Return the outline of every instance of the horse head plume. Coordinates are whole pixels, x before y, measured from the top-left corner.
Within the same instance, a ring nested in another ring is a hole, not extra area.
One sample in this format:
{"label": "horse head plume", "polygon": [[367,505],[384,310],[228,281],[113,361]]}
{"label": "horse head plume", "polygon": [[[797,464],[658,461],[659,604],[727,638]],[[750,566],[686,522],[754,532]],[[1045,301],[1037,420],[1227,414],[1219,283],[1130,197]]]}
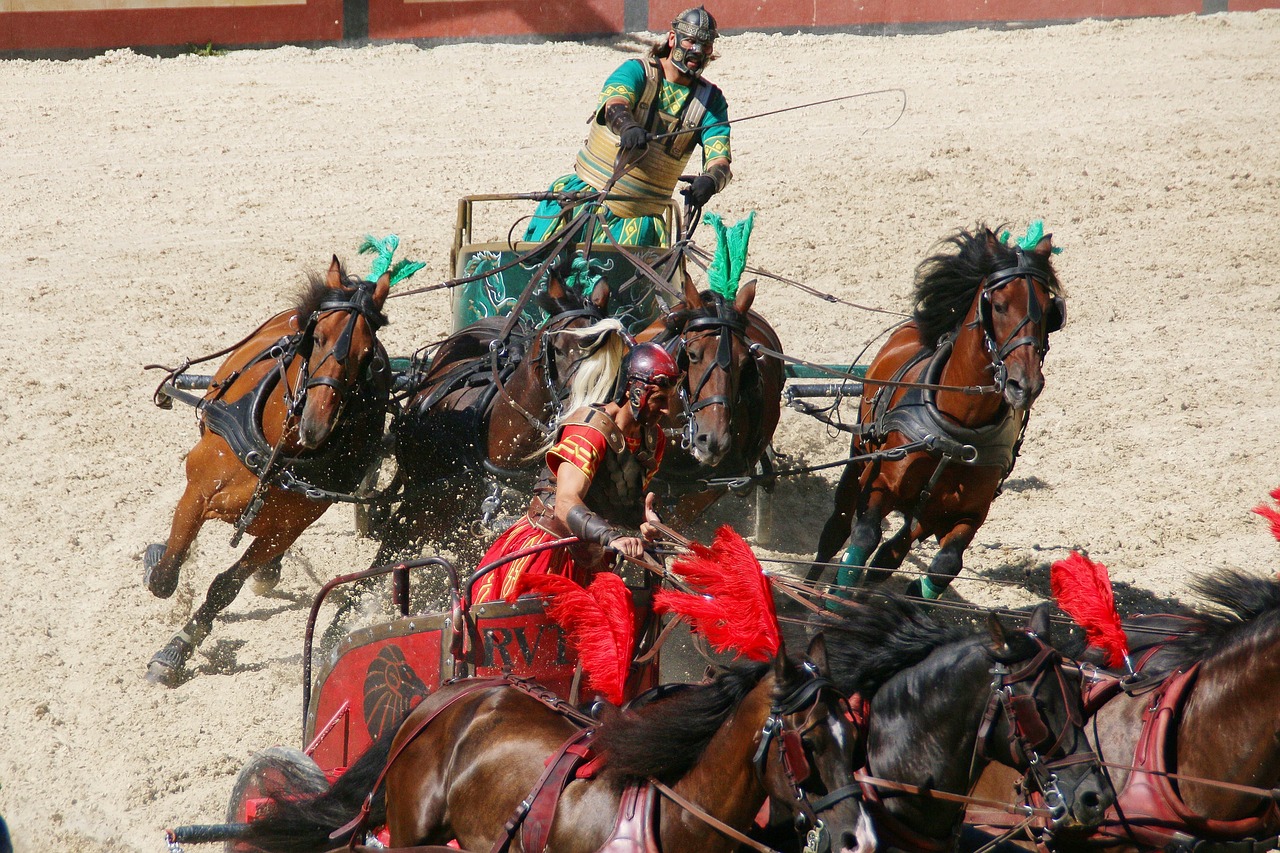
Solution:
{"label": "horse head plume", "polygon": [[547,614],[567,632],[569,645],[577,650],[586,676],[586,685],[616,705],[621,704],[634,650],[635,632],[634,606],[630,592],[618,575],[602,571],[585,589],[564,575],[522,574],[514,592],[507,598],[510,602],[521,594],[533,593],[547,597]]}
{"label": "horse head plume", "polygon": [[1128,642],[1115,606],[1113,591],[1106,566],[1092,561],[1079,552],[1073,552],[1069,558],[1054,562],[1051,567],[1051,590],[1060,607],[1084,629],[1089,643],[1105,651],[1108,665],[1114,668],[1125,667],[1131,671]]}
{"label": "horse head plume", "polygon": [[749,546],[730,526],[724,525],[718,530],[710,547],[697,543],[691,543],[692,553],[675,560],[673,569],[695,592],[664,590],[655,595],[654,607],[659,612],[671,612],[688,619],[694,630],[703,636],[717,652],[732,650],[739,656],[759,661],[771,660],[777,656],[782,645],[778,622],[773,600],[771,583]]}
{"label": "horse head plume", "polygon": [[[1273,537],[1280,541],[1280,510],[1265,504],[1261,504],[1254,508],[1253,512],[1263,517],[1269,521],[1270,525],[1270,529]],[[1275,488],[1269,494],[1273,501],[1280,504],[1280,487]]]}

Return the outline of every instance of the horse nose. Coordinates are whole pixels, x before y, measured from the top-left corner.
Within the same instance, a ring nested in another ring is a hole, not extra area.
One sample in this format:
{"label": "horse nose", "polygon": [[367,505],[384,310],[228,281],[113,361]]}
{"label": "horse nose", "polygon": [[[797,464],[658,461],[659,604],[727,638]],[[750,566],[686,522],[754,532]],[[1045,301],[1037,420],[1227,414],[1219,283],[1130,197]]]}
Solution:
{"label": "horse nose", "polygon": [[874,853],[878,845],[878,839],[871,821],[866,812],[860,812],[854,831],[846,830],[841,833],[839,850],[843,853]]}
{"label": "horse nose", "polygon": [[1081,826],[1091,828],[1100,825],[1104,819],[1107,808],[1111,805],[1113,798],[1108,791],[1102,789],[1098,783],[1091,779],[1084,782],[1077,788],[1070,811],[1075,822]]}
{"label": "horse nose", "polygon": [[304,449],[313,450],[319,447],[327,440],[330,430],[329,424],[308,419],[304,419],[299,425],[299,442]]}
{"label": "horse nose", "polygon": [[1003,393],[1006,403],[1012,408],[1020,411],[1029,408],[1035,397],[1035,393],[1019,379],[1011,377],[1006,382]]}
{"label": "horse nose", "polygon": [[712,466],[718,464],[723,458],[727,450],[727,443],[722,436],[709,430],[700,430],[695,434],[694,443],[695,454],[700,462]]}

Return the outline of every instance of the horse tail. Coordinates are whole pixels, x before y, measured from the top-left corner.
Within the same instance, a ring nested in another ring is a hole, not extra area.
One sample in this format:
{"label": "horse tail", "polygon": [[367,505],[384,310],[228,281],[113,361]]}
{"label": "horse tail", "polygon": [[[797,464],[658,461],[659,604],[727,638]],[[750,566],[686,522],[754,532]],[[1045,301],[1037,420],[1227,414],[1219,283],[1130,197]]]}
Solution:
{"label": "horse tail", "polygon": [[[575,336],[586,353],[578,363],[570,383],[568,397],[560,410],[565,413],[573,412],[586,406],[604,404],[614,399],[620,368],[629,348],[623,325],[616,318],[607,318],[583,328],[560,330],[554,334]],[[554,432],[546,442],[529,456],[530,460],[540,459],[553,444]]]}
{"label": "horse tail", "polygon": [[400,726],[394,725],[325,791],[314,796],[300,798],[289,791],[299,789],[294,783],[300,780],[298,767],[285,762],[271,765],[280,772],[283,783],[272,788],[269,805],[236,838],[266,853],[317,853],[347,846],[353,832],[372,830],[386,822],[385,785],[380,785],[372,800],[369,815],[361,827],[354,827],[335,837],[330,836],[356,819],[374,784],[378,782],[390,756],[392,742]]}

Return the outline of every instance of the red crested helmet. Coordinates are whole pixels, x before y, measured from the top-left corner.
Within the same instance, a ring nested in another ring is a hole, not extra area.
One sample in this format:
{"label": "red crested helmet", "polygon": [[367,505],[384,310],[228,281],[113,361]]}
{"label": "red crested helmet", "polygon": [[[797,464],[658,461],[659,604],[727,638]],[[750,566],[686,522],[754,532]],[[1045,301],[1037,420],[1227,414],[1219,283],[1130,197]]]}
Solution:
{"label": "red crested helmet", "polygon": [[627,397],[633,409],[637,412],[644,407],[648,399],[651,386],[666,389],[675,387],[681,379],[682,372],[671,354],[659,344],[645,342],[632,347],[626,359],[625,370]]}

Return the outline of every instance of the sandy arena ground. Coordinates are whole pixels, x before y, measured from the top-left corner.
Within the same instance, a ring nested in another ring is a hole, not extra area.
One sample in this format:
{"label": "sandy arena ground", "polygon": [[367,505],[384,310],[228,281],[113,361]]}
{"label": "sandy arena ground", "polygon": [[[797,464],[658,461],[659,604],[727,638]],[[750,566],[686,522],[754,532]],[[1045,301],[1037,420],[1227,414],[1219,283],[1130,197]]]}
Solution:
{"label": "sandy arena ground", "polygon": [[[296,544],[277,594],[242,594],[194,660],[195,676],[174,690],[144,682],[145,663],[200,602],[212,577],[233,561],[226,525],[209,525],[173,599],[158,601],[140,585],[142,547],[163,538],[183,483],[182,458],[196,437],[191,410],[158,411],[149,400],[158,377],[141,366],[216,351],[289,303],[305,277],[337,252],[359,273],[369,268],[354,250],[364,233],[401,235],[403,256],[428,261],[416,284],[445,279],[457,198],[467,193],[539,190],[569,167],[599,85],[635,42],[601,44],[495,45],[270,51],[159,60],[119,51],[84,62],[0,62],[0,261],[10,293],[0,319],[0,442],[4,446],[0,576],[0,806],[20,851],[161,851],[164,826],[221,821],[234,776],[255,750],[299,741],[301,638],[310,597],[327,577],[367,565],[375,545],[354,535],[350,510],[336,507]],[[891,94],[747,122],[734,129],[735,182],[712,204],[730,223],[757,209],[752,263],[858,303],[905,311],[914,264],[955,227],[1044,219],[1065,251],[1055,261],[1069,295],[1068,326],[1055,337],[1021,460],[966,560],[972,573],[1017,584],[956,583],[959,596],[986,604],[1025,604],[1046,592],[1047,563],[1080,546],[1111,567],[1127,612],[1185,594],[1190,574],[1232,565],[1267,574],[1276,568],[1277,545],[1251,510],[1280,482],[1273,445],[1280,434],[1280,296],[1272,276],[1280,209],[1280,14],[1268,12],[895,37],[742,35],[724,38],[710,74],[740,116],[835,95],[900,86],[906,113]],[[792,352],[820,361],[855,361],[887,320],[769,282],[756,302]],[[785,556],[809,556],[829,507],[830,478],[813,477],[780,486],[776,531]],[[402,355],[448,331],[448,298],[439,294],[392,301],[386,343]],[[806,463],[838,459],[846,445],[800,415],[786,414],[776,447]],[[721,509],[729,519],[747,512],[740,501]]]}

